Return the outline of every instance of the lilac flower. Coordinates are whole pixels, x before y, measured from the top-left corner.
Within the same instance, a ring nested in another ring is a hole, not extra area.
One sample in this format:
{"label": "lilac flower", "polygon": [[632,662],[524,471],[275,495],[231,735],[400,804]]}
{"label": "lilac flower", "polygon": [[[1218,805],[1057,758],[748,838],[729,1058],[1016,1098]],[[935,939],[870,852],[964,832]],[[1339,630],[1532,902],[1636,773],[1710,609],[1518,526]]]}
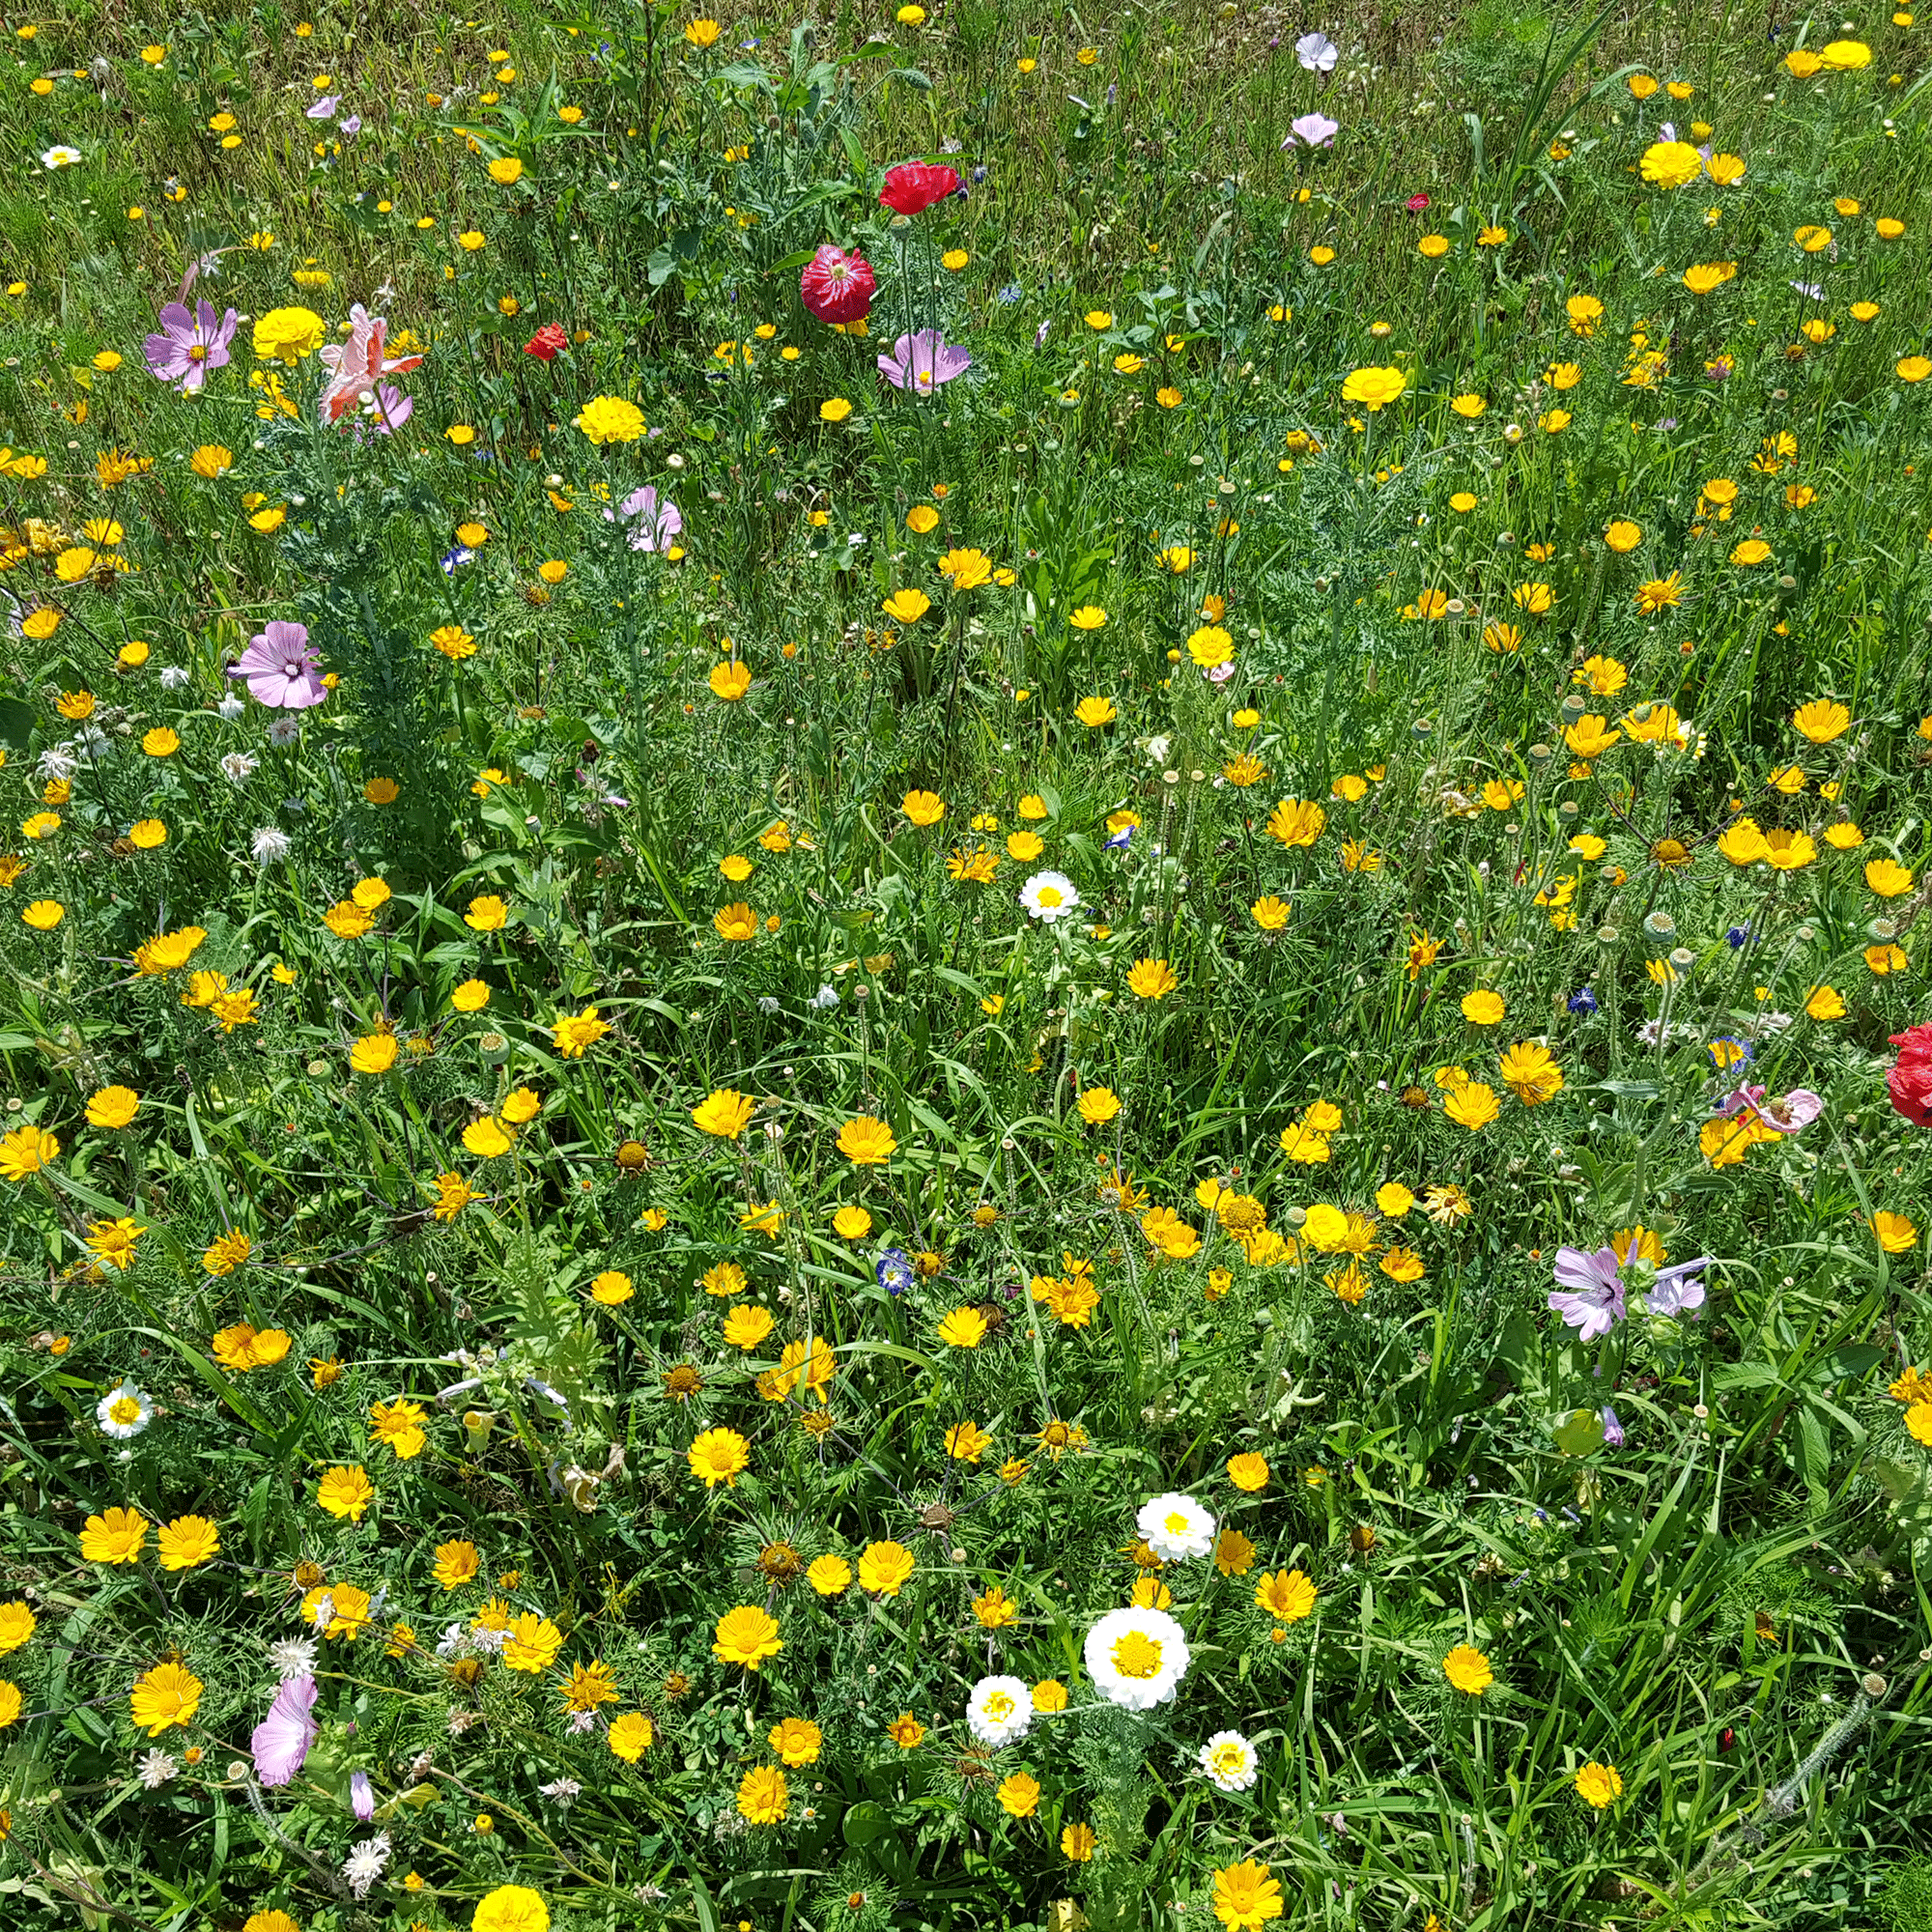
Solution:
{"label": "lilac flower", "polygon": [[335,95],[327,95],[314,101],[305,112],[306,118],[316,121],[327,119],[334,114],[339,104],[340,97]]}
{"label": "lilac flower", "polygon": [[226,674],[246,680],[250,695],[261,704],[286,710],[299,710],[321,703],[327,694],[318,674],[319,655],[310,647],[305,625],[273,619],[250,642],[249,648]]}
{"label": "lilac flower", "polygon": [[655,486],[646,486],[624,498],[614,513],[607,508],[604,514],[606,521],[614,521],[615,515],[636,522],[627,541],[634,551],[652,553],[666,551],[684,528],[681,511],[668,497],[660,500]]}
{"label": "lilac flower", "polygon": [[1050,318],[1040,324],[1036,334],[1036,349],[1042,347],[1052,325]]}
{"label": "lilac flower", "polygon": [[371,1781],[367,1772],[357,1771],[352,1774],[350,1789],[353,1813],[359,1821],[368,1822],[373,1819],[375,1812],[375,1800]]}
{"label": "lilac flower", "polygon": [[876,357],[880,374],[895,386],[923,396],[965,372],[973,359],[963,347],[946,344],[939,330],[926,329],[897,338],[893,355]]}
{"label": "lilac flower", "polygon": [[1579,1329],[1579,1340],[1587,1343],[1606,1334],[1626,1317],[1624,1287],[1616,1254],[1606,1246],[1591,1254],[1565,1245],[1558,1250],[1553,1271],[1561,1292],[1552,1291],[1548,1297],[1548,1308],[1560,1314],[1566,1325]]}
{"label": "lilac flower", "polygon": [[359,115],[351,115],[338,124],[338,129],[344,135],[352,138],[361,130],[362,123]]}
{"label": "lilac flower", "polygon": [[1654,1316],[1670,1318],[1685,1315],[1693,1316],[1706,1304],[1706,1293],[1700,1280],[1692,1278],[1696,1269],[1708,1264],[1711,1257],[1700,1257],[1695,1260],[1659,1271],[1654,1285],[1644,1295],[1646,1309]]}
{"label": "lilac flower", "polygon": [[1315,31],[1301,36],[1294,43],[1294,51],[1298,62],[1305,71],[1312,72],[1329,73],[1339,62],[1339,48],[1321,32]]}
{"label": "lilac flower", "polygon": [[1729,1118],[1748,1111],[1766,1127],[1778,1134],[1797,1133],[1819,1117],[1825,1107],[1822,1097],[1810,1090],[1797,1089],[1776,1099],[1768,1099],[1766,1087],[1744,1084],[1725,1096],[1717,1109],[1720,1117]]}
{"label": "lilac flower", "polygon": [[1284,151],[1298,141],[1310,149],[1331,145],[1335,136],[1340,130],[1340,124],[1317,112],[1313,112],[1295,118],[1291,124],[1291,135],[1280,145]]}
{"label": "lilac flower", "polygon": [[144,344],[150,372],[158,380],[180,385],[180,394],[199,393],[210,371],[230,361],[229,347],[238,327],[237,311],[229,307],[217,327],[213,307],[201,300],[192,316],[185,304],[171,301],[159,311],[160,332],[148,335]]}
{"label": "lilac flower", "polygon": [[1605,1405],[1601,1411],[1605,1445],[1613,1449],[1623,1448],[1627,1439],[1626,1432],[1613,1406]]}
{"label": "lilac flower", "polygon": [[282,1681],[265,1721],[256,1727],[250,1741],[257,1777],[265,1787],[275,1788],[289,1783],[300,1768],[321,1728],[311,1716],[318,1692],[317,1681],[310,1675]]}

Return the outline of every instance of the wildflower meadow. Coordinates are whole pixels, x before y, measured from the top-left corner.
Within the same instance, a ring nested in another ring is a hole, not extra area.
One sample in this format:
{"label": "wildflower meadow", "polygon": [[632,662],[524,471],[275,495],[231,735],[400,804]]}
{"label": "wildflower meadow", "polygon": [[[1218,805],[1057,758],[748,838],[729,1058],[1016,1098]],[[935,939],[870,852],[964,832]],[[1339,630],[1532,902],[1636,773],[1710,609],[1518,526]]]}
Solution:
{"label": "wildflower meadow", "polygon": [[515,0],[482,19],[267,1],[163,13],[9,15],[0,119],[0,1925],[103,1932],[1172,1932],[1932,1928],[1932,69],[1912,13],[1527,6],[1301,14],[1271,0],[1078,13],[964,0],[708,16],[675,0]]}

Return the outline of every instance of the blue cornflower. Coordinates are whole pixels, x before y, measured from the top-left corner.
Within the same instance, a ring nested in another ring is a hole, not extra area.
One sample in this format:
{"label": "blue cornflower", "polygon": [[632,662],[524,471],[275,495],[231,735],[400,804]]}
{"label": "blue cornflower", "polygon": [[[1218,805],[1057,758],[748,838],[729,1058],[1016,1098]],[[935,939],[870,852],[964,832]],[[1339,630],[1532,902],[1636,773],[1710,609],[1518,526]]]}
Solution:
{"label": "blue cornflower", "polygon": [[1747,924],[1728,928],[1726,935],[1727,944],[1734,950],[1740,950],[1749,943],[1753,936],[1751,927]]}
{"label": "blue cornflower", "polygon": [[1022,299],[1023,290],[1021,283],[1013,282],[1004,286],[997,292],[996,299],[1003,304],[1010,305]]}
{"label": "blue cornflower", "polygon": [[1567,1003],[1568,1011],[1588,1016],[1599,1011],[1600,1004],[1592,989],[1586,985],[1569,996]]}
{"label": "blue cornflower", "polygon": [[473,560],[474,551],[459,543],[440,557],[440,566],[445,575],[453,575],[456,570]]}

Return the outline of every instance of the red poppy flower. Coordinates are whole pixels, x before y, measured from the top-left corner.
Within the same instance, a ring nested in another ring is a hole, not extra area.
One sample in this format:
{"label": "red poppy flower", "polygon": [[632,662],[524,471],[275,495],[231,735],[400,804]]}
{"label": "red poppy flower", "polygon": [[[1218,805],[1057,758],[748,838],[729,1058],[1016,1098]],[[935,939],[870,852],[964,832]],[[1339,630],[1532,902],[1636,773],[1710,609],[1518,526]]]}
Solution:
{"label": "red poppy flower", "polygon": [[916,214],[957,191],[961,186],[960,176],[951,167],[910,162],[889,170],[879,198],[882,205],[905,215]]}
{"label": "red poppy flower", "polygon": [[567,333],[559,324],[553,322],[542,326],[525,346],[525,353],[548,363],[569,345]]}
{"label": "red poppy flower", "polygon": [[873,270],[857,250],[848,255],[830,243],[821,246],[801,273],[800,298],[809,312],[823,323],[848,325],[867,317],[876,285]]}
{"label": "red poppy flower", "polygon": [[1408,198],[1406,204],[1406,210],[1411,213],[1422,213],[1430,204],[1431,199],[1427,193],[1419,192]]}
{"label": "red poppy flower", "polygon": [[1903,1117],[1918,1125],[1932,1125],[1932,1022],[1914,1027],[1903,1034],[1889,1037],[1890,1042],[1901,1049],[1896,1063],[1887,1073],[1887,1085],[1892,1107]]}

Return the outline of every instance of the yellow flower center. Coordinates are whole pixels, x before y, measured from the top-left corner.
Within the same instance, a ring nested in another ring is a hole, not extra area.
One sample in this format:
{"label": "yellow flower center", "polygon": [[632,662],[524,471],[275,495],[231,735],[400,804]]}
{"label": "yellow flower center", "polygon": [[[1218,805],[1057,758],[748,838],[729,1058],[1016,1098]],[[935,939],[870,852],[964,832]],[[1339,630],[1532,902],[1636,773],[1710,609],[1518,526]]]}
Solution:
{"label": "yellow flower center", "polygon": [[1141,1681],[1151,1680],[1160,1672],[1163,1649],[1158,1640],[1138,1630],[1130,1631],[1116,1642],[1113,1652],[1113,1662],[1120,1675]]}
{"label": "yellow flower center", "polygon": [[1168,1534],[1178,1537],[1186,1533],[1189,1527],[1188,1519],[1178,1511],[1171,1511],[1164,1520],[1163,1525]]}
{"label": "yellow flower center", "polygon": [[984,1708],[987,1716],[997,1721],[1004,1721],[1011,1716],[1015,1707],[1013,1699],[1006,1692],[995,1692],[987,1698]]}
{"label": "yellow flower center", "polygon": [[125,1426],[137,1421],[140,1415],[140,1406],[134,1398],[124,1396],[114,1401],[109,1411],[110,1417],[116,1424]]}
{"label": "yellow flower center", "polygon": [[1063,895],[1058,889],[1050,886],[1041,888],[1038,895],[1039,903],[1043,906],[1054,907],[1063,903]]}
{"label": "yellow flower center", "polygon": [[1225,1774],[1240,1770],[1244,1764],[1244,1755],[1240,1747],[1231,1743],[1222,1745],[1213,1751],[1211,1762],[1214,1769]]}

